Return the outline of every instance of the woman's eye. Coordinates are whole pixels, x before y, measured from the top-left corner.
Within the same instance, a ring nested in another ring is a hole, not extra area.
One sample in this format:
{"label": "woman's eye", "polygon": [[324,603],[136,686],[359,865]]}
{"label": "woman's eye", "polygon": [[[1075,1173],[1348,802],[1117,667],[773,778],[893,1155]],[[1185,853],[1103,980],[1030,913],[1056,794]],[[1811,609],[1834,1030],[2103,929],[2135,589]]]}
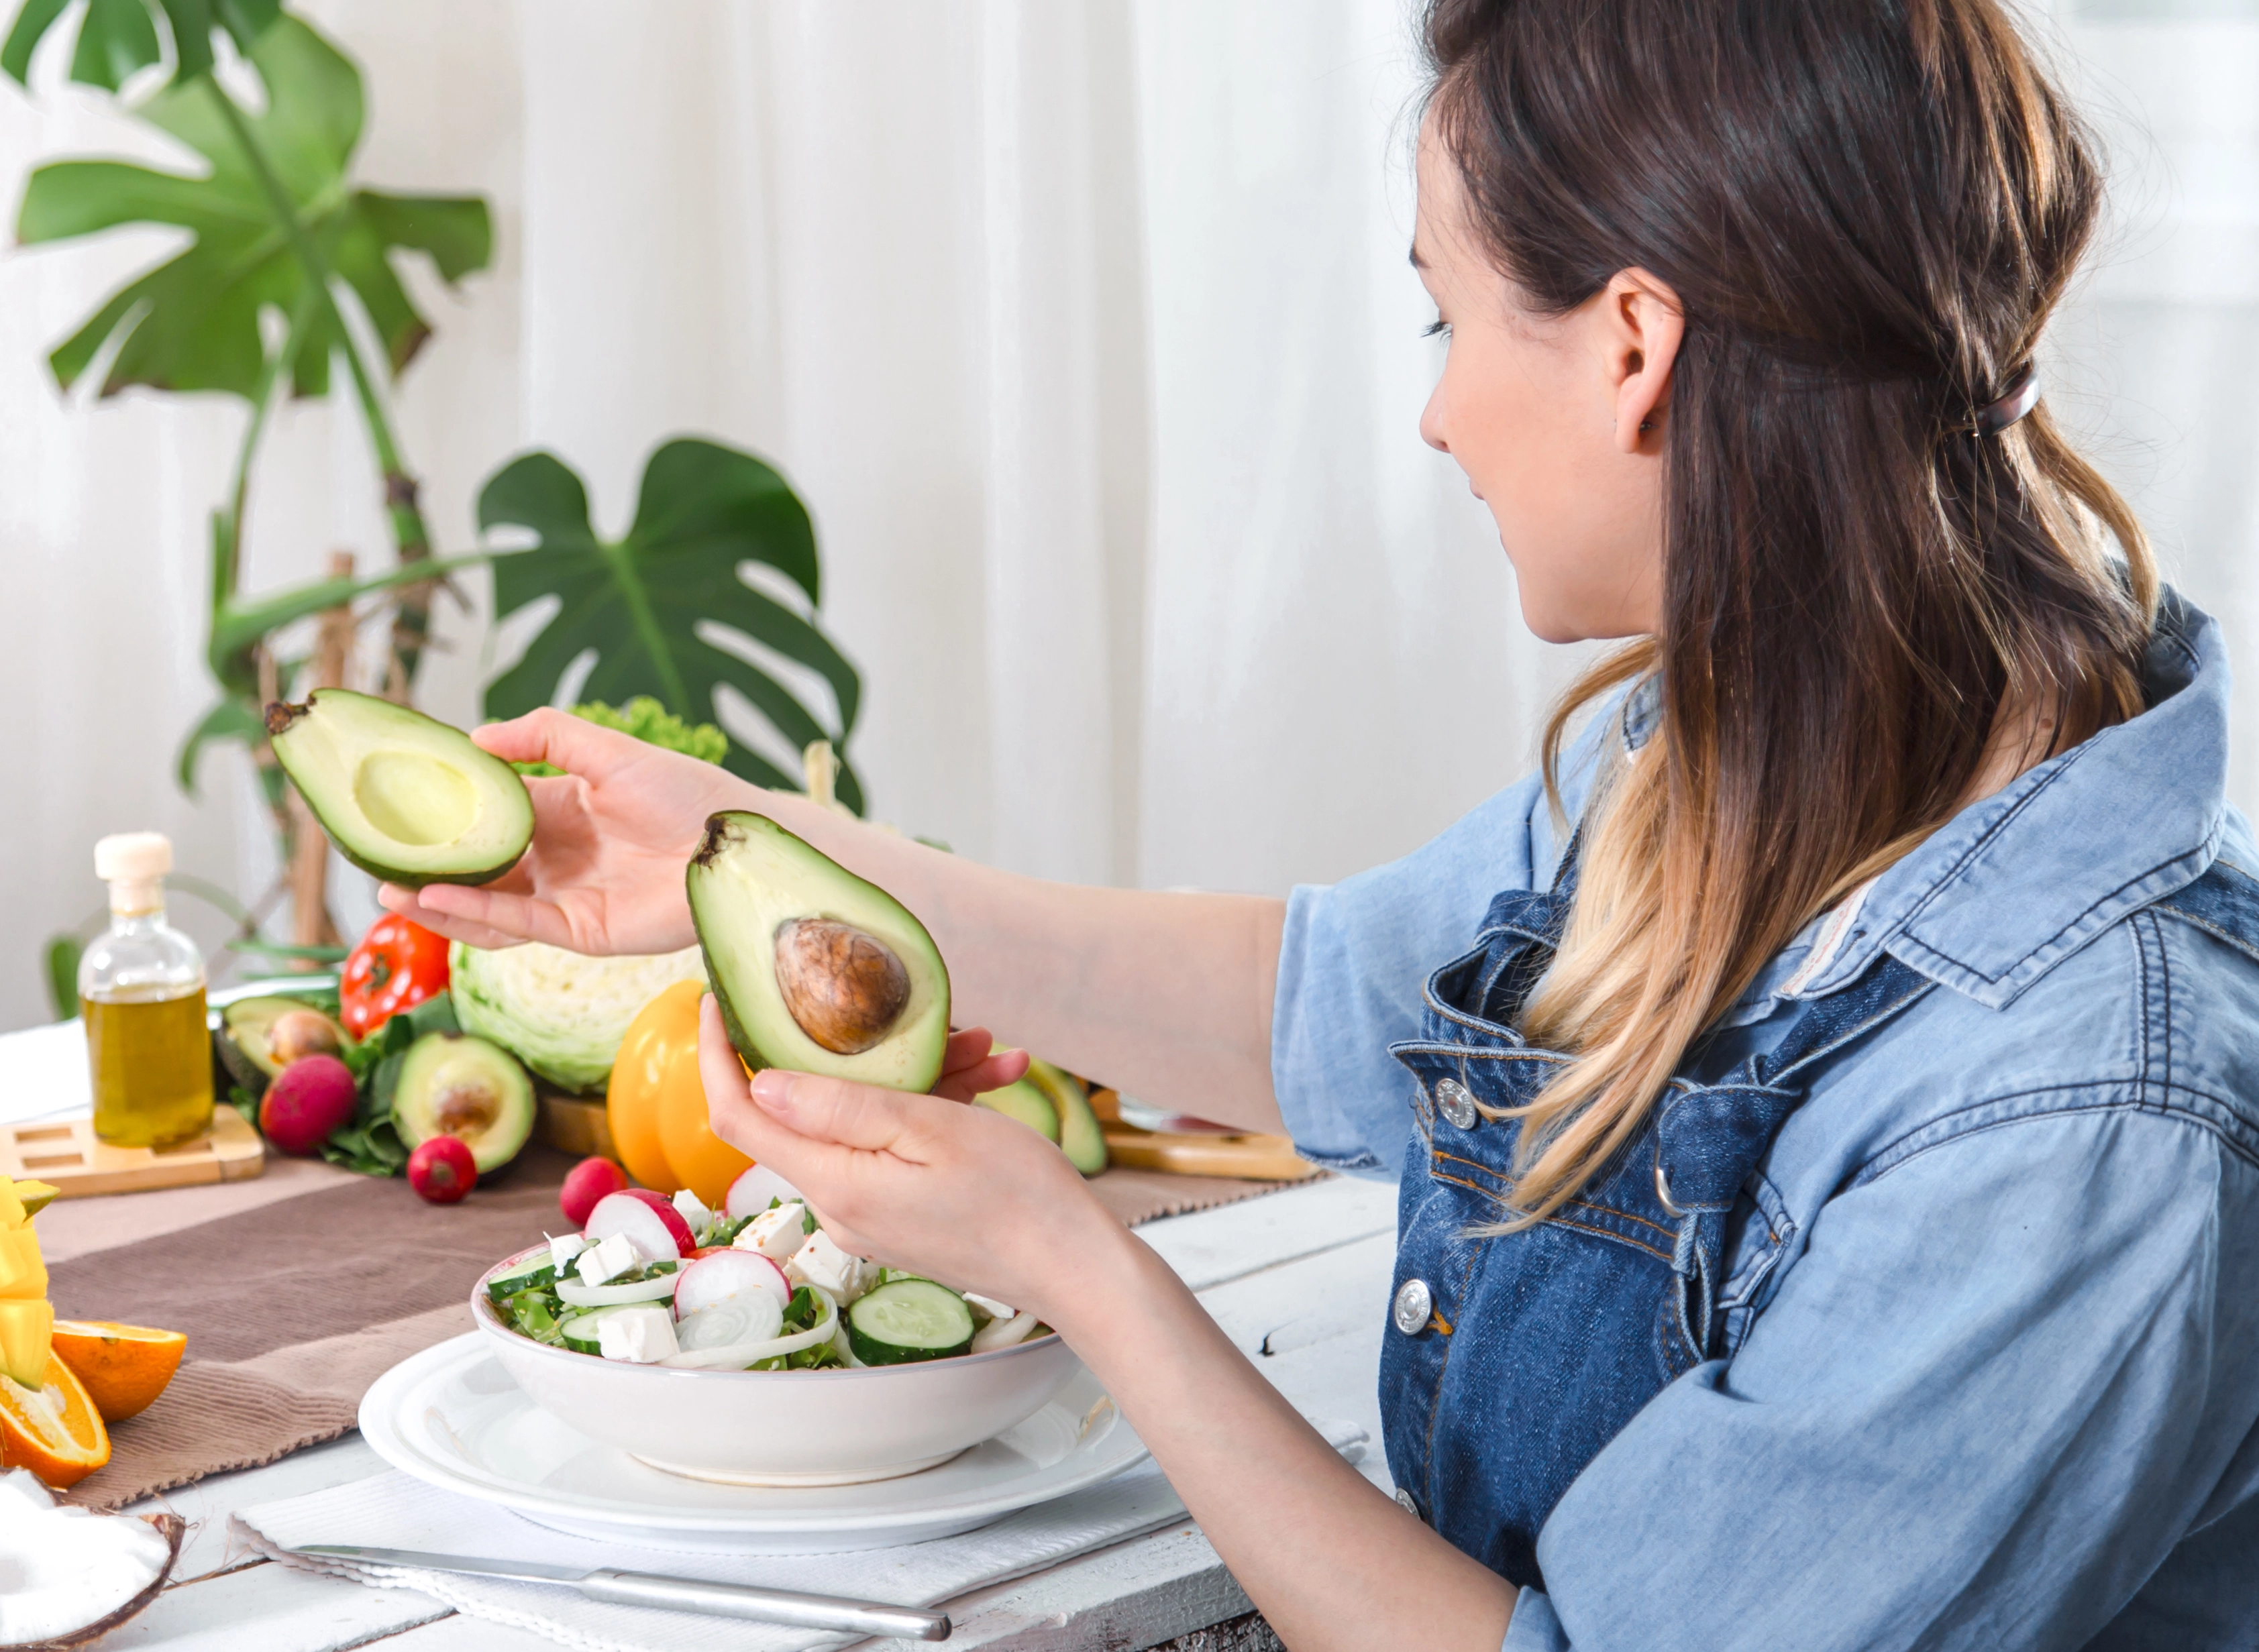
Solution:
{"label": "woman's eye", "polygon": [[1429,338],[1449,334],[1451,324],[1440,317],[1422,331],[1421,337]]}

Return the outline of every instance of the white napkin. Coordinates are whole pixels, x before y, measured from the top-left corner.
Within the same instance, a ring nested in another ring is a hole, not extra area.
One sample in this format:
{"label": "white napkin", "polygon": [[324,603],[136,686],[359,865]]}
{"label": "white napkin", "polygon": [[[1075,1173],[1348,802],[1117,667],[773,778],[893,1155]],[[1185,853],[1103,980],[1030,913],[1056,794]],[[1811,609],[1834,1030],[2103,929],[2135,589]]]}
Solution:
{"label": "white napkin", "polygon": [[91,1108],[92,1093],[83,1022],[75,1019],[0,1036],[0,1125],[41,1122],[88,1112]]}
{"label": "white napkin", "polygon": [[[308,1557],[290,1551],[310,1542],[385,1547],[597,1570],[607,1567],[843,1596],[923,1608],[1172,1523],[1185,1515],[1184,1505],[1151,1460],[1106,1482],[959,1535],[891,1549],[802,1556],[752,1556],[653,1550],[571,1536],[524,1520],[499,1506],[446,1492],[396,1470],[306,1496],[246,1507],[232,1517],[236,1535],[285,1565],[381,1587],[414,1589],[471,1616],[524,1628],[584,1652],[804,1652],[849,1646],[864,1637],[590,1601],[565,1587]],[[1313,1418],[1314,1425],[1353,1463],[1365,1454],[1366,1433],[1355,1423]]]}

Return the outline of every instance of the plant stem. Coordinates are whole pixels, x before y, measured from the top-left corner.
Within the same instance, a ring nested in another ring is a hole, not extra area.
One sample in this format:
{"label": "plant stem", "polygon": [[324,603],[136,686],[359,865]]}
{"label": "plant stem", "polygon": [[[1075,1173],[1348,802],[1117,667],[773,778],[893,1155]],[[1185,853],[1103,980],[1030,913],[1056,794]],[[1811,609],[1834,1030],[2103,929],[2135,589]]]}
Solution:
{"label": "plant stem", "polygon": [[[418,503],[417,481],[404,466],[374,380],[331,292],[329,263],[301,221],[296,207],[240,110],[214,76],[201,81],[246,157],[306,275],[334,324],[338,342],[347,360],[382,481],[385,503],[398,557],[403,564],[427,559],[431,554],[430,535]],[[393,644],[411,681],[429,632],[429,591],[411,587],[403,592]]]}

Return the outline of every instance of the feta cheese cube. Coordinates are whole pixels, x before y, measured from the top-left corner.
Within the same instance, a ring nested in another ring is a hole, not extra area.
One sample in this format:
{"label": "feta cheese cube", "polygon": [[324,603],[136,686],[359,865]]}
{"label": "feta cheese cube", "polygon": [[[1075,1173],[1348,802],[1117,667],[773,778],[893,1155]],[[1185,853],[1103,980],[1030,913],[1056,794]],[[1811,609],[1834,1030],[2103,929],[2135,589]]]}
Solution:
{"label": "feta cheese cube", "polygon": [[575,1267],[583,1282],[591,1285],[602,1285],[642,1264],[641,1254],[626,1234],[615,1234],[585,1249],[576,1258]]}
{"label": "feta cheese cube", "polygon": [[694,1190],[685,1187],[673,1193],[671,1201],[674,1209],[681,1214],[695,1236],[702,1236],[714,1224],[714,1214],[700,1199]]}
{"label": "feta cheese cube", "polygon": [[867,1264],[843,1250],[820,1229],[800,1247],[786,1267],[787,1278],[795,1285],[813,1285],[830,1292],[843,1307],[864,1292]]}
{"label": "feta cheese cube", "polygon": [[1015,1316],[1015,1309],[998,1300],[967,1290],[963,1294],[966,1301],[980,1308],[993,1319],[1001,1321],[1010,1320]]}
{"label": "feta cheese cube", "polygon": [[653,1364],[679,1352],[672,1319],[666,1309],[654,1307],[636,1307],[619,1309],[597,1319],[599,1352],[603,1358],[638,1364]]}
{"label": "feta cheese cube", "polygon": [[559,1273],[566,1271],[575,1258],[588,1247],[588,1242],[581,1234],[568,1234],[563,1235],[547,1236],[552,1264]]}
{"label": "feta cheese cube", "polygon": [[796,1201],[780,1205],[754,1217],[733,1241],[733,1247],[756,1251],[781,1266],[795,1256],[809,1241],[804,1219],[805,1205]]}

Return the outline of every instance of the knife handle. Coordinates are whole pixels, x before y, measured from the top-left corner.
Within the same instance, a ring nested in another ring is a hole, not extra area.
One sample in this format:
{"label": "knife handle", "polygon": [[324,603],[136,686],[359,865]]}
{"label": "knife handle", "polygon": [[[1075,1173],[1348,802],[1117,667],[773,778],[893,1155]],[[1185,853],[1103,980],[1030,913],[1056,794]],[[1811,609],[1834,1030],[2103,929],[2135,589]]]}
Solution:
{"label": "knife handle", "polygon": [[576,1585],[585,1598],[606,1603],[648,1606],[764,1621],[801,1627],[851,1631],[867,1635],[937,1641],[949,1638],[951,1626],[946,1614],[828,1596],[604,1569],[589,1573]]}

